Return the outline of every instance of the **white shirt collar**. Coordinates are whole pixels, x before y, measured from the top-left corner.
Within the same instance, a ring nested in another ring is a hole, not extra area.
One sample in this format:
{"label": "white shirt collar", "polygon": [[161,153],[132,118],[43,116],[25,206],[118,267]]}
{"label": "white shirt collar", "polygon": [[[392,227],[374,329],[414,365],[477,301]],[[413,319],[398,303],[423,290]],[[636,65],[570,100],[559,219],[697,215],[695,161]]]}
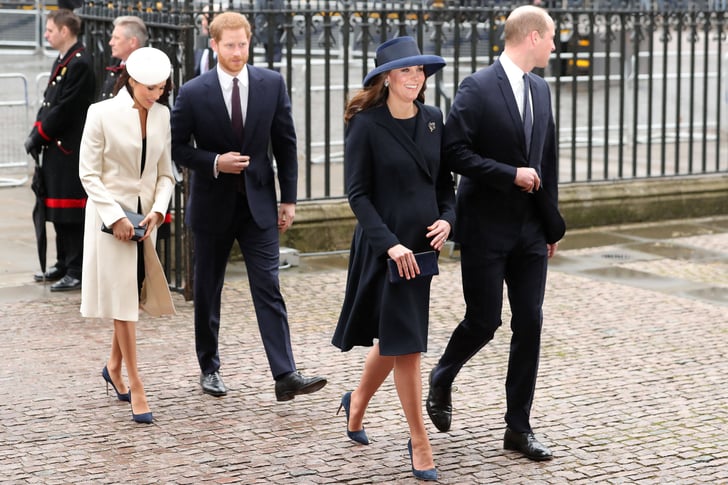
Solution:
{"label": "white shirt collar", "polygon": [[[525,72],[514,63],[504,52],[499,56],[499,60],[505,72],[512,90],[520,114],[523,116],[523,104],[524,82],[523,77]],[[530,93],[529,95],[529,105],[531,102]]]}
{"label": "white shirt collar", "polygon": [[[221,67],[219,61],[216,67],[218,76],[221,86],[224,91],[230,91],[232,88],[232,82],[233,76],[225,72]],[[241,88],[247,88],[249,84],[249,78],[248,74],[247,65],[244,65],[243,69],[238,74],[236,77],[238,78]]]}
{"label": "white shirt collar", "polygon": [[[231,103],[231,99],[233,83],[233,76],[232,76],[221,69],[219,62],[216,67],[219,81],[226,107],[230,116],[232,112]],[[243,120],[245,123],[247,116],[249,75],[246,64],[237,76],[239,83],[240,97]]]}
{"label": "white shirt collar", "polygon": [[499,57],[502,66],[512,86],[522,86],[524,71],[520,68],[509,58],[504,51]]}

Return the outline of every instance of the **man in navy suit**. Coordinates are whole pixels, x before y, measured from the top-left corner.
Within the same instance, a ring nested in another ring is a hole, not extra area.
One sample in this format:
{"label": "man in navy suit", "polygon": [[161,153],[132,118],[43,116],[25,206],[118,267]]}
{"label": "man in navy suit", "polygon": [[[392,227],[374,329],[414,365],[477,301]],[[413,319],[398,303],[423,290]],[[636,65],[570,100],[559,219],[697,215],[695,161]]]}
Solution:
{"label": "man in navy suit", "polygon": [[[237,240],[245,261],[253,302],[264,347],[274,379],[277,401],[283,401],[321,389],[327,381],[320,377],[306,378],[297,371],[292,351],[286,307],[279,288],[279,232],[285,232],[292,224],[295,212],[298,173],[296,139],[290,101],[280,73],[247,65],[251,34],[250,24],[244,16],[235,12],[226,12],[216,16],[210,25],[211,47],[217,54],[217,67],[191,80],[181,87],[172,111],[172,154],[175,162],[191,170],[186,222],[192,229],[194,248],[194,293],[196,350],[201,372],[200,382],[203,392],[215,396],[224,396],[227,390],[219,374],[220,362],[218,347],[221,296],[226,266],[233,241]],[[277,208],[274,170],[268,147],[275,155],[281,207]]]}
{"label": "man in navy suit", "polygon": [[430,387],[426,405],[429,416],[440,431],[448,431],[451,423],[451,386],[462,366],[493,338],[495,331],[502,324],[503,282],[507,284],[512,317],[511,322],[512,335],[506,386],[507,408],[504,447],[536,460],[551,460],[552,452],[534,437],[529,418],[537,376],[542,318],[548,259],[554,254],[565,229],[557,204],[557,150],[549,87],[543,79],[529,72],[536,67],[545,67],[554,48],[554,22],[544,9],[531,6],[515,8],[505,23],[505,50],[494,64],[471,75],[462,82],[446,122],[443,144],[446,164],[462,177],[458,187],[455,239],[460,242],[463,289],[466,306],[466,316],[455,330],[440,360],[430,374]]}

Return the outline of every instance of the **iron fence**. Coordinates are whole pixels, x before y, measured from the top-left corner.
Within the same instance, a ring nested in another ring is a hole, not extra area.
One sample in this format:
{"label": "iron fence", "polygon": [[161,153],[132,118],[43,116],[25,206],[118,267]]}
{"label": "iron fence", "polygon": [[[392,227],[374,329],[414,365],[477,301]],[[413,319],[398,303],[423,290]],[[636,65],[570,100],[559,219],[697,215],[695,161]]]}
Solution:
{"label": "iron fence", "polygon": [[[549,3],[556,26],[556,48],[547,67],[539,72],[551,86],[556,126],[559,133],[560,184],[693,175],[725,172],[728,89],[724,63],[726,34],[725,2],[664,0],[631,2],[581,0]],[[343,167],[343,113],[345,102],[361,85],[362,78],[373,67],[372,56],[379,42],[401,35],[413,35],[424,53],[442,55],[449,65],[428,82],[427,102],[440,106],[446,114],[462,78],[492,63],[503,49],[503,25],[512,6],[501,2],[424,0],[420,1],[249,0],[207,1],[180,0],[162,1],[124,1],[105,3],[87,2],[78,10],[85,22],[84,41],[93,54],[99,78],[110,59],[109,39],[114,18],[119,15],[138,14],[149,27],[150,44],[167,52],[172,60],[176,87],[194,76],[195,50],[206,48],[205,19],[219,11],[234,9],[247,15],[255,31],[250,62],[279,70],[286,79],[299,138],[299,201],[344,198]],[[182,176],[175,199],[175,248],[186,245],[181,213],[186,184]],[[189,262],[190,250],[174,250],[175,262],[168,265],[182,275]],[[181,287],[179,276],[169,278],[173,286]]]}
{"label": "iron fence", "polygon": [[[725,107],[728,97],[724,83],[725,12],[721,9],[701,9],[705,5],[671,3],[643,4],[637,9],[619,3],[550,10],[557,26],[556,49],[548,66],[541,73],[551,86],[559,140],[560,180],[562,184],[644,177],[661,177],[725,171]],[[194,50],[207,46],[203,20],[218,11],[233,9],[246,14],[254,28],[252,63],[262,63],[284,74],[290,94],[300,142],[300,201],[345,197],[343,166],[343,111],[347,97],[360,87],[363,76],[373,67],[371,59],[377,45],[390,38],[407,34],[416,38],[423,52],[442,55],[449,66],[430,81],[428,101],[447,111],[461,79],[494,61],[503,47],[502,31],[510,7],[466,0],[460,3],[343,1],[238,0],[221,3],[166,2],[161,10],[143,9],[139,13],[150,27],[150,44],[166,49],[175,62],[175,79],[180,83],[192,77]],[[87,20],[89,44],[104,55],[96,56],[100,71],[109,54],[107,44],[111,19],[126,10],[122,3],[116,10],[87,4],[82,11]],[[185,185],[180,184],[177,201],[179,210]]]}
{"label": "iron fence", "polygon": [[[560,180],[562,184],[630,178],[672,176],[725,171],[726,90],[724,52],[726,33],[725,9],[721,2],[604,2],[571,2],[550,11],[557,25],[556,48],[548,67],[540,73],[551,84],[560,150]],[[194,75],[194,51],[207,45],[202,18],[230,8],[246,14],[254,27],[252,62],[280,70],[286,78],[299,137],[300,155],[300,200],[310,200],[343,197],[343,110],[347,97],[360,87],[361,79],[372,67],[373,50],[384,40],[403,35],[415,36],[423,52],[441,55],[448,61],[448,67],[429,82],[428,101],[447,111],[459,83],[465,76],[495,61],[503,46],[502,32],[509,5],[469,0],[444,3],[435,1],[233,0],[222,2],[185,0],[155,3],[86,4],[81,11],[87,23],[87,44],[96,52],[97,72],[101,73],[110,53],[107,44],[114,16],[134,10],[150,25],[150,44],[165,49],[175,61],[177,86]]]}

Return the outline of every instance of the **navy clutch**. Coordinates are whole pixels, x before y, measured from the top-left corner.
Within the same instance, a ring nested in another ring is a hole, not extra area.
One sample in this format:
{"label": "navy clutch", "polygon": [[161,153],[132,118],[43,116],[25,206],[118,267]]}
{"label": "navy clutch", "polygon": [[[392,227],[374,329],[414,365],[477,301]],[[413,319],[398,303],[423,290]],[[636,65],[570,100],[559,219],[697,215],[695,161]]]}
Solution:
{"label": "navy clutch", "polygon": [[[414,279],[427,276],[431,276],[439,274],[438,261],[438,253],[434,250],[414,254],[420,271],[420,275],[416,275]],[[391,283],[397,283],[403,281],[408,281],[403,277],[400,278],[396,262],[391,259],[387,259],[388,273],[388,278]]]}
{"label": "navy clutch", "polygon": [[[144,226],[140,226],[141,221],[144,219],[144,215],[134,212],[124,210],[125,216],[130,220],[134,227],[134,235],[132,238],[133,241],[137,241],[145,235],[146,229]],[[108,227],[104,224],[102,224],[101,231],[109,234],[113,234],[112,228]]]}

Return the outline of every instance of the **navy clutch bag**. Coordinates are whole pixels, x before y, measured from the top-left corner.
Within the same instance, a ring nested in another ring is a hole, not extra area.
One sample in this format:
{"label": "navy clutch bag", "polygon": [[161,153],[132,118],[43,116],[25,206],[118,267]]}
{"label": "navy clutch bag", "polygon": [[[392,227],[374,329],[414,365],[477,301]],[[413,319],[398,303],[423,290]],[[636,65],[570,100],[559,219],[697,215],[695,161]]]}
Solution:
{"label": "navy clutch bag", "polygon": [[[418,253],[415,253],[415,257],[421,274],[416,275],[414,279],[427,276],[431,276],[439,274],[438,261],[438,254],[435,250]],[[387,259],[388,277],[390,283],[397,283],[403,281],[407,281],[406,278],[399,276],[397,265],[395,261],[391,259]]]}
{"label": "navy clutch bag", "polygon": [[[134,227],[134,235],[132,238],[133,241],[138,241],[142,237],[143,237],[146,231],[145,227],[139,225],[144,218],[144,216],[135,212],[124,210],[125,216],[130,220]],[[102,224],[101,231],[109,234],[113,234],[112,228],[108,227],[104,224]]]}

